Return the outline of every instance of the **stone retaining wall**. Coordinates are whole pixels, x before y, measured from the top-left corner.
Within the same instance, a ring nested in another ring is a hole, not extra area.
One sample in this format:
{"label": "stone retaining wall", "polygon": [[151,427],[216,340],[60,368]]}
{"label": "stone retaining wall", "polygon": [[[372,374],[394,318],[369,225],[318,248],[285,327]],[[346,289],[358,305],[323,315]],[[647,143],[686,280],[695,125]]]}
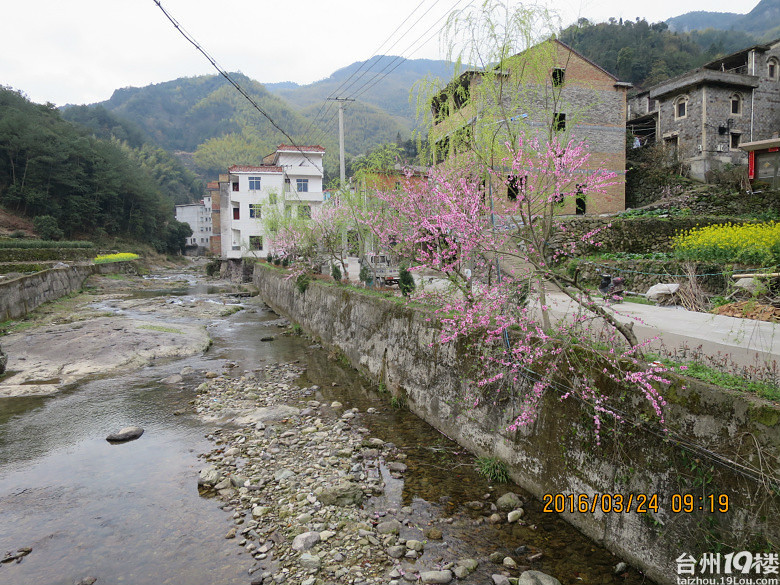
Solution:
{"label": "stone retaining wall", "polygon": [[564,221],[565,232],[556,235],[554,245],[572,242],[580,242],[583,236],[599,228],[604,228],[592,240],[600,245],[578,246],[579,255],[597,252],[618,252],[637,253],[672,252],[671,240],[680,232],[699,227],[724,224],[728,222],[739,225],[752,222],[748,220],[730,220],[722,218],[694,217],[670,217],[666,218],[650,217],[642,217],[626,218],[612,217],[610,218],[578,218]]}
{"label": "stone retaining wall", "polygon": [[[573,494],[576,507],[581,493],[587,512],[562,513],[564,518],[588,536],[642,570],[658,583],[676,583],[678,557],[684,553],[699,558],[703,553],[724,550],[767,551],[780,541],[780,495],[770,493],[732,461],[776,471],[780,466],[780,410],[767,402],[721,391],[701,383],[676,380],[666,391],[668,428],[719,455],[713,460],[680,447],[677,439],[655,429],[623,424],[602,426],[600,445],[594,439],[592,411],[574,400],[561,401],[552,391],[546,395],[535,423],[519,432],[509,432],[507,426],[519,411],[516,397],[492,395],[477,408],[466,380],[469,358],[456,344],[439,345],[437,326],[424,311],[341,287],[313,281],[303,294],[283,272],[257,264],[254,268],[254,281],[266,303],[296,322],[327,347],[341,352],[357,370],[405,399],[411,411],[477,455],[496,456],[508,464],[512,479],[544,502],[546,494]],[[632,496],[632,512],[620,513],[603,511],[604,498],[591,510],[597,494],[622,495],[624,507]],[[621,406],[635,418],[646,412],[643,398],[623,396]],[[637,494],[657,495],[658,510],[637,513]],[[728,495],[728,513],[706,511],[712,494],[717,508],[720,494]],[[689,493],[694,507],[690,512],[671,510]],[[602,379],[603,391],[619,397],[621,391]]]}
{"label": "stone retaining wall", "polygon": [[64,296],[80,289],[87,278],[93,274],[105,274],[135,270],[134,265],[128,262],[114,262],[99,264],[82,264],[45,270],[34,274],[21,276],[17,278],[0,282],[0,320],[5,321],[22,317],[42,304]]}

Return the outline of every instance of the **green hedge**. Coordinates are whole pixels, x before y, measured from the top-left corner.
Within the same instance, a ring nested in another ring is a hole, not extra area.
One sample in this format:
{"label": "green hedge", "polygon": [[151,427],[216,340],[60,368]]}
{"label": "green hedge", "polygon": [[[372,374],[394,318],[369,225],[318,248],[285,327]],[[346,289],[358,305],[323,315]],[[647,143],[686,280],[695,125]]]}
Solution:
{"label": "green hedge", "polygon": [[89,241],[62,241],[40,240],[11,239],[0,240],[0,249],[54,249],[59,248],[63,249],[80,248],[94,248],[94,243]]}
{"label": "green hedge", "polygon": [[2,263],[0,266],[0,274],[19,273],[23,273],[27,274],[46,270],[52,267],[52,264],[30,263]]}
{"label": "green hedge", "polygon": [[68,261],[81,260],[91,260],[94,256],[94,250],[90,248],[35,248],[31,249],[9,248],[0,248],[0,262],[9,262],[13,263],[20,262]]}

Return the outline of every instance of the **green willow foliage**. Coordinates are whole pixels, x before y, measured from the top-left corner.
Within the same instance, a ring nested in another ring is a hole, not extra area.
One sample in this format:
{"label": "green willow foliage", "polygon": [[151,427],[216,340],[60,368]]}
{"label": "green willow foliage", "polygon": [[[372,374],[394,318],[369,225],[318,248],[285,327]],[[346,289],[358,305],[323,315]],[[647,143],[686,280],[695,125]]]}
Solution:
{"label": "green willow foliage", "polygon": [[175,252],[189,227],[173,220],[173,202],[162,194],[153,176],[128,154],[127,149],[119,143],[99,139],[64,119],[52,104],[41,105],[30,102],[20,93],[7,88],[0,88],[0,206],[29,217],[51,216],[64,236],[105,235],[129,237],[151,243],[160,251]]}

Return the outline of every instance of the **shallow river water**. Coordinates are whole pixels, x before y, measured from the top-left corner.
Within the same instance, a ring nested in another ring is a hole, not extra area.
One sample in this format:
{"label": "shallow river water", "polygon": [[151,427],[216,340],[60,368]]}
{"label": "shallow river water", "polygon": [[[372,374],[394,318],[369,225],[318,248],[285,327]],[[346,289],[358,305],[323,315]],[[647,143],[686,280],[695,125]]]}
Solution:
{"label": "shallow river water", "polygon": [[[419,523],[438,517],[452,518],[455,529],[446,545],[462,557],[482,558],[497,550],[509,554],[521,545],[544,553],[532,567],[556,576],[563,583],[629,584],[647,582],[632,569],[616,575],[614,569],[620,560],[580,535],[556,516],[542,514],[538,501],[527,505],[527,526],[486,524],[481,513],[471,511],[463,504],[510,490],[523,494],[517,486],[492,486],[474,471],[474,458],[408,411],[391,408],[388,397],[375,392],[354,371],[328,359],[324,351],[310,348],[311,340],[281,336],[274,326],[275,342],[259,342],[270,330],[263,322],[276,318],[256,298],[246,301],[247,310],[212,323],[207,330],[215,342],[207,354],[149,367],[123,375],[87,382],[56,396],[0,399],[0,554],[29,546],[33,551],[19,563],[0,564],[0,585],[70,585],[92,575],[98,584],[173,585],[249,584],[247,568],[252,558],[232,541],[224,538],[230,518],[213,499],[198,496],[197,471],[205,465],[197,456],[213,446],[204,438],[214,427],[199,421],[188,407],[204,371],[221,371],[226,361],[235,362],[234,375],[277,361],[300,360],[308,369],[302,384],[319,384],[318,400],[339,400],[348,408],[377,408],[379,413],[360,421],[376,435],[405,451],[409,469],[402,480],[386,476],[386,493],[366,504],[378,511],[392,507],[411,506]],[[130,424],[146,429],[140,440],[114,446],[104,441],[107,434]],[[194,370],[179,388],[159,381],[190,366]],[[467,580],[471,583],[490,583],[488,562]],[[200,298],[216,291],[202,287],[176,292],[176,300],[195,294]]]}

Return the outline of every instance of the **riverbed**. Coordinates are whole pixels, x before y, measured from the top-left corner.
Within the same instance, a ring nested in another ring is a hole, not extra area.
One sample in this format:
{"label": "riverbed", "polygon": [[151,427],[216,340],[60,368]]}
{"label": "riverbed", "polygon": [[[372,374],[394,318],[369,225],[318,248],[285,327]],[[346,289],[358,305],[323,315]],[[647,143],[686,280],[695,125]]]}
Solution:
{"label": "riverbed", "polygon": [[[643,577],[553,515],[542,513],[540,504],[513,484],[492,484],[476,472],[473,457],[397,404],[311,340],[287,333],[283,322],[257,298],[235,300],[187,275],[185,287],[94,300],[87,310],[124,318],[148,317],[160,328],[204,327],[213,343],[208,351],[180,359],[163,357],[74,384],[51,395],[0,399],[0,507],[3,524],[0,552],[32,548],[20,561],[0,564],[0,583],[19,585],[69,585],[93,577],[100,584],[248,584],[265,578],[271,583],[400,582],[430,571],[453,571],[464,559],[478,562],[459,582],[488,584],[495,574],[516,577],[528,569],[552,575],[562,583],[643,583]],[[365,488],[362,506],[331,510],[315,492],[337,480],[347,480]],[[300,568],[301,554],[288,551],[296,532],[335,533],[306,552],[320,558],[320,568]],[[212,489],[198,489],[199,472],[213,464],[225,475],[246,480],[221,496]],[[299,411],[281,420],[240,424],[234,420],[246,411],[283,404]],[[522,519],[509,524],[495,505],[506,492],[516,492],[524,510]],[[238,303],[243,307],[236,314],[168,311],[169,306]],[[129,424],[146,429],[140,440],[114,446],[104,441],[107,434]],[[423,549],[396,559],[387,551],[420,540]],[[379,534],[377,526],[392,520],[400,523],[398,534]],[[301,478],[300,484],[273,477],[282,468]],[[320,447],[322,454],[304,467],[304,457]],[[140,300],[161,301],[153,312]],[[242,449],[252,443],[256,460]]]}

